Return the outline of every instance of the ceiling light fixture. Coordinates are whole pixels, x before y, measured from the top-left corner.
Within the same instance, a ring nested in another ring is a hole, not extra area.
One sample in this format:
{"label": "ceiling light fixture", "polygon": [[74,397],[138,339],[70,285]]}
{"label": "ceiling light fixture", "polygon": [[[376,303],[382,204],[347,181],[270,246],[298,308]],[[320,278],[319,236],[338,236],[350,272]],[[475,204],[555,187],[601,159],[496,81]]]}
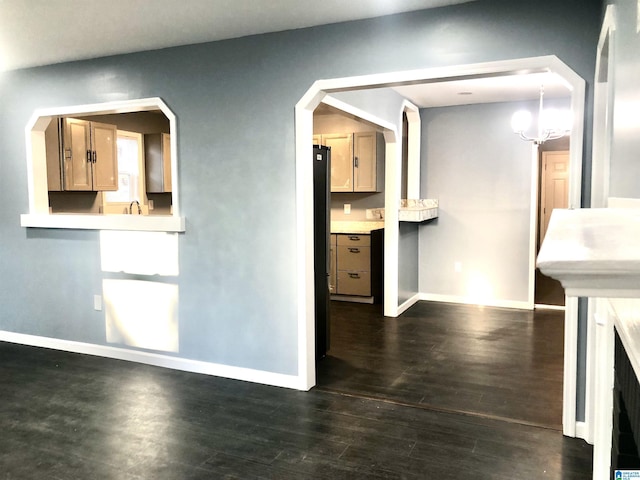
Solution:
{"label": "ceiling light fixture", "polygon": [[569,134],[571,129],[571,116],[569,110],[548,109],[544,110],[543,105],[544,87],[541,85],[537,123],[537,136],[532,136],[525,133],[531,125],[532,120],[532,116],[530,112],[526,110],[521,110],[514,113],[511,120],[511,125],[514,132],[519,135],[522,140],[533,142],[536,145],[541,145],[546,141],[560,138]]}

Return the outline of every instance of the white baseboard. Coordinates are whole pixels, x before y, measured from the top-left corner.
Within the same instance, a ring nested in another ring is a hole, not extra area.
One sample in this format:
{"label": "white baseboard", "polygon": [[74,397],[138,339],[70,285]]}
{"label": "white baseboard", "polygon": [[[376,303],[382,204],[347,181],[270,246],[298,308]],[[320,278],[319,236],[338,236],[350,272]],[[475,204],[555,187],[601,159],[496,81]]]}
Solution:
{"label": "white baseboard", "polygon": [[422,299],[419,293],[414,295],[410,298],[398,306],[397,312],[397,316],[401,315],[403,313]]}
{"label": "white baseboard", "polygon": [[585,440],[588,443],[593,445],[593,440],[589,438],[587,424],[584,422],[576,422],[575,427],[575,437],[578,438]]}
{"label": "white baseboard", "polygon": [[194,360],[166,355],[109,346],[99,345],[17,333],[5,331],[0,331],[0,341],[78,353],[134,362],[178,370],[209,375],[299,390],[308,390],[307,386],[299,376],[288,375]]}
{"label": "white baseboard", "polygon": [[508,308],[529,310],[533,310],[533,304],[525,301],[497,300],[492,300],[488,302],[480,303],[475,299],[467,297],[448,295],[424,293],[420,293],[420,300],[427,301],[462,304],[486,306],[493,307]]}
{"label": "white baseboard", "polygon": [[560,306],[561,305],[555,305],[539,304],[535,304],[534,309],[548,310],[565,311],[566,309],[564,305]]}

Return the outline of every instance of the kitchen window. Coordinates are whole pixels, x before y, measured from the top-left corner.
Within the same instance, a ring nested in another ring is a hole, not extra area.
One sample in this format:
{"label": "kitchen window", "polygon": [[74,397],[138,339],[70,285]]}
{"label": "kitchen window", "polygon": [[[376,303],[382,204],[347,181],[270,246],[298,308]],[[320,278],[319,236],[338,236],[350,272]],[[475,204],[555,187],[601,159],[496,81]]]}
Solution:
{"label": "kitchen window", "polygon": [[146,196],[145,187],[143,145],[143,134],[118,130],[117,135],[118,181],[118,190],[102,192],[103,197],[102,206],[104,214],[148,214],[148,203],[143,200]]}

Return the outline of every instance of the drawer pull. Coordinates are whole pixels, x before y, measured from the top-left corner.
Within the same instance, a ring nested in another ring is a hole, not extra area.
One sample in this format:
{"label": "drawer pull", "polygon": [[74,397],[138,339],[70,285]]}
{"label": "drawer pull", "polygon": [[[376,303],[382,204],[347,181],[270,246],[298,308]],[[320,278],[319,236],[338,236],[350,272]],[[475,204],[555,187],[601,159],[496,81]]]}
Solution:
{"label": "drawer pull", "polygon": [[350,253],[360,253],[360,249],[358,248],[350,248],[348,249]]}
{"label": "drawer pull", "polygon": [[348,236],[349,240],[352,241],[360,241],[360,237],[358,236]]}
{"label": "drawer pull", "polygon": [[349,277],[353,279],[360,279],[360,275],[357,273],[348,273]]}

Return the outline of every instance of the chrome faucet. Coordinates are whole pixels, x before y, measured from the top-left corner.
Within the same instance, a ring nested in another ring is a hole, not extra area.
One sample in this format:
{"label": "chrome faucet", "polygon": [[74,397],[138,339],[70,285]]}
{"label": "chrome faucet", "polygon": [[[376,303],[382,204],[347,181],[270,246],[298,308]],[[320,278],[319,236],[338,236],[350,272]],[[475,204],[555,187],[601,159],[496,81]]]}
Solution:
{"label": "chrome faucet", "polygon": [[142,214],[142,210],[140,204],[138,200],[135,200],[131,202],[129,206],[129,214],[132,214],[132,207],[134,203],[137,205],[138,212],[138,216]]}

